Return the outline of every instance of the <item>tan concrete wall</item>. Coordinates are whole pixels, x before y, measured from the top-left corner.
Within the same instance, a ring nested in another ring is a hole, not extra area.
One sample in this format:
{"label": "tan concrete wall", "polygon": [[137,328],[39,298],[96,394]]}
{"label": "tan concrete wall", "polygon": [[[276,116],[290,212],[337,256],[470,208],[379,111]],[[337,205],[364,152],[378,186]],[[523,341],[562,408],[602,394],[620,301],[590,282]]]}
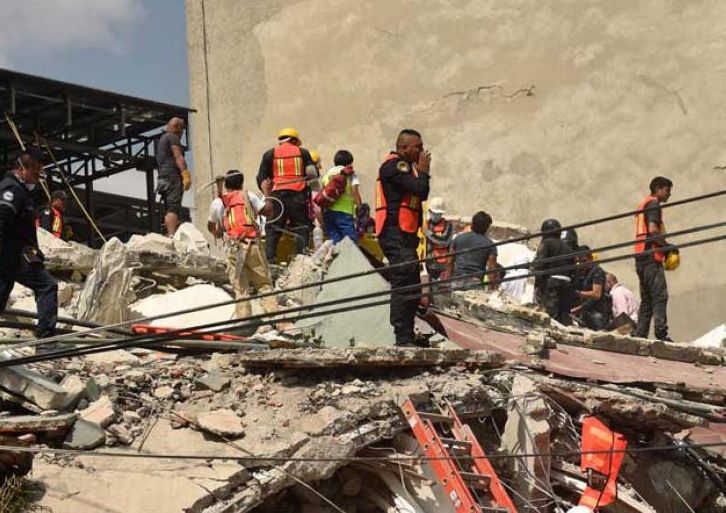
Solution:
{"label": "tan concrete wall", "polygon": [[[193,120],[192,137],[197,176],[210,178],[206,97],[209,93],[214,173],[241,166],[251,182],[263,152],[273,144],[277,129],[289,125],[299,128],[306,146],[319,150],[327,166],[335,150],[344,147],[353,151],[363,182],[364,200],[372,200],[374,175],[379,161],[402,126],[420,129],[433,155],[433,193],[446,198],[452,211],[464,215],[483,208],[496,218],[536,228],[543,218],[554,216],[568,223],[635,208],[655,173],[675,179],[674,199],[726,187],[726,172],[713,168],[726,162],[726,63],[726,40],[719,29],[726,21],[726,3],[719,0],[553,0],[395,0],[298,0],[205,0],[209,91],[206,85],[200,0],[187,0],[191,104],[198,111]],[[668,275],[672,298],[669,310],[675,336],[687,339],[726,319],[725,242],[684,251],[682,269]],[[725,198],[689,207],[676,207],[665,214],[670,231],[723,217]],[[581,239],[592,247],[633,237],[633,219],[581,230]],[[630,287],[638,288],[631,263],[610,266]],[[198,213],[204,215],[211,193],[197,194]]]}

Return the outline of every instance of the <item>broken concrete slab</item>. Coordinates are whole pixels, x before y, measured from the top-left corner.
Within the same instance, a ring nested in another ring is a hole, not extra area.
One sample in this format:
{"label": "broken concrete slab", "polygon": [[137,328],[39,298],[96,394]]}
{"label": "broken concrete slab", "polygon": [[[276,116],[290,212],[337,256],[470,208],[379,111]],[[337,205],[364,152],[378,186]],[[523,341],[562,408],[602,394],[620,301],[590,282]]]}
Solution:
{"label": "broken concrete slab", "polygon": [[[507,409],[508,415],[501,441],[502,450],[509,454],[530,454],[537,453],[546,454],[550,452],[551,427],[548,421],[550,410],[546,403],[535,382],[522,375],[516,375],[513,381],[511,392],[511,400]],[[510,460],[515,477],[512,484],[516,492],[512,497],[518,508],[525,508],[534,504],[545,504],[548,496],[538,483],[550,483],[550,457],[543,456],[531,458],[514,458]],[[548,506],[544,505],[530,510],[544,513],[549,510]]]}
{"label": "broken concrete slab", "polygon": [[74,374],[68,374],[61,380],[60,385],[67,393],[67,402],[62,409],[72,409],[86,393],[86,385],[81,378]]}
{"label": "broken concrete slab", "polygon": [[237,414],[233,410],[227,409],[220,409],[218,410],[204,412],[197,415],[197,422],[200,428],[215,434],[225,437],[237,438],[243,436],[245,427]]}
{"label": "broken concrete slab", "polygon": [[0,367],[0,386],[13,394],[20,396],[44,409],[53,410],[62,410],[68,402],[68,393],[64,388],[40,374],[24,367],[18,366]]}
{"label": "broken concrete slab", "polygon": [[106,325],[128,320],[128,304],[133,301],[134,296],[132,291],[131,284],[134,272],[131,266],[132,261],[124,244],[115,237],[104,244],[95,261],[93,270],[89,275],[80,294],[77,304],[78,318]]}
{"label": "broken concrete slab", "polygon": [[80,418],[75,421],[63,444],[63,448],[78,450],[88,450],[96,448],[104,444],[106,435],[104,430],[97,424]]}
{"label": "broken concrete slab", "polygon": [[82,419],[96,424],[102,427],[106,427],[116,418],[117,414],[113,404],[108,396],[103,395],[97,400],[92,403],[85,409],[79,412]]}
{"label": "broken concrete slab", "polygon": [[699,347],[726,348],[726,324],[721,324],[692,342],[693,345]]}
{"label": "broken concrete slab", "polygon": [[321,349],[281,349],[265,350],[243,353],[238,356],[239,362],[248,367],[304,368],[369,367],[427,367],[465,364],[474,367],[495,368],[501,366],[504,360],[502,356],[496,353],[485,351],[458,349],[407,348],[397,347],[381,347],[379,348],[357,348],[345,349],[341,348]]}
{"label": "broken concrete slab", "polygon": [[[85,365],[91,370],[99,370],[103,372],[111,372],[117,367],[123,365],[136,366],[140,364],[141,360],[136,356],[125,350],[117,349],[117,350],[95,353],[85,356]],[[93,394],[94,385],[98,386],[94,380],[94,384],[89,384],[89,394]]]}
{"label": "broken concrete slab", "polygon": [[18,434],[22,433],[43,432],[61,432],[66,430],[73,425],[77,417],[75,413],[43,416],[39,415],[13,415],[0,417],[0,433],[14,433]]}
{"label": "broken concrete slab", "polygon": [[[141,318],[171,313],[198,306],[205,306],[217,303],[232,301],[232,296],[222,289],[211,284],[203,284],[189,287],[171,293],[151,295],[131,305],[130,310],[132,318]],[[175,328],[188,328],[214,322],[234,319],[235,311],[234,303],[223,306],[203,310],[198,312],[168,317],[149,322],[153,326]]]}
{"label": "broken concrete slab", "polygon": [[[328,347],[369,347],[392,346],[396,341],[390,322],[390,308],[388,303],[380,306],[356,309],[351,311],[298,321],[296,326],[314,338],[319,339]],[[350,298],[353,290],[355,295],[389,291],[391,285],[379,274],[375,273],[368,275],[324,285],[315,300],[316,304]],[[338,253],[330,266],[326,279],[328,280],[354,273],[368,271],[374,269],[355,243],[346,237],[336,248]],[[351,307],[362,305],[379,300],[384,300],[388,296],[382,296],[378,298],[346,303]],[[321,307],[321,312],[332,307]]]}
{"label": "broken concrete slab", "polygon": [[207,389],[215,392],[219,392],[229,386],[231,381],[230,377],[229,377],[217,372],[213,372],[201,377],[196,380],[197,387],[201,389]]}
{"label": "broken concrete slab", "polygon": [[132,235],[131,237],[125,246],[127,249],[141,254],[145,253],[160,254],[174,254],[174,244],[172,239],[162,234],[152,232],[144,235]]}

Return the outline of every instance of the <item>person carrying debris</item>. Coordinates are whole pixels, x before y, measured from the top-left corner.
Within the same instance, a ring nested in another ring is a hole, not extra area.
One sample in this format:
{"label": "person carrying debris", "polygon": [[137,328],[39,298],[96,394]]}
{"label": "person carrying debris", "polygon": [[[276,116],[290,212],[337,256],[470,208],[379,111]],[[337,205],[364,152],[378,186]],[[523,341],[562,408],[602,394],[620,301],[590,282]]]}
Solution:
{"label": "person carrying debris", "polygon": [[557,270],[560,268],[573,266],[575,262],[568,242],[561,238],[561,223],[555,219],[547,219],[541,225],[542,239],[536,253],[532,266],[533,271],[540,273],[535,278],[535,300],[547,313],[550,317],[565,325],[571,325],[571,284],[573,271],[569,269],[565,270]]}
{"label": "person carrying debris", "polygon": [[582,277],[581,287],[574,291],[575,296],[583,302],[571,311],[573,315],[577,315],[582,323],[588,328],[594,330],[603,330],[608,326],[610,319],[611,303],[610,298],[606,292],[606,277],[605,272],[593,259],[593,254],[589,246],[582,245],[578,249],[578,253],[582,253],[582,258],[578,257],[577,271]]}
{"label": "person carrying debris", "polygon": [[[223,238],[227,257],[230,282],[234,289],[236,299],[247,298],[250,284],[261,294],[273,291],[273,285],[267,261],[260,245],[260,230],[256,221],[257,216],[262,215],[267,216],[271,215],[273,207],[271,199],[262,200],[255,195],[243,190],[244,176],[239,170],[229,170],[223,179],[224,185],[224,192],[211,203],[207,225],[208,231],[217,238]],[[245,319],[251,315],[251,305],[249,301],[240,301],[235,304],[237,319]],[[262,299],[262,305],[266,313],[277,312],[277,302],[275,296],[268,296]],[[261,185],[264,194],[269,195],[271,187],[270,180],[264,180]]]}
{"label": "person carrying debris", "polygon": [[166,211],[164,222],[168,237],[173,237],[179,227],[182,208],[182,199],[184,191],[188,191],[192,185],[191,176],[184,155],[184,148],[181,143],[181,137],[185,131],[184,120],[175,116],[169,120],[165,132],[160,138],[157,145],[156,154],[158,169],[158,183],[157,190],[160,195]]}
{"label": "person carrying debris", "polygon": [[318,169],[308,150],[302,147],[298,131],[293,128],[284,128],[278,134],[278,144],[263,155],[257,177],[257,185],[261,188],[264,180],[272,180],[272,196],[278,199],[280,203],[274,202],[271,218],[266,225],[266,254],[268,262],[276,264],[277,248],[282,233],[287,227],[296,239],[296,254],[302,254],[309,248],[312,225],[310,213],[310,188],[307,183],[319,177]]}
{"label": "person carrying debris", "polygon": [[[641,253],[670,245],[665,239],[666,232],[660,204],[667,202],[671,195],[673,184],[668,178],[657,176],[650,182],[650,193],[642,200],[637,209],[639,212],[636,217],[636,271],[639,279],[641,302],[635,336],[647,339],[650,329],[651,319],[654,319],[654,331],[657,339],[665,341],[673,341],[668,335],[667,314],[668,291],[664,269],[664,264],[673,268],[677,267],[679,258],[677,248],[667,252],[659,251],[643,255]],[[656,237],[655,240],[645,241],[651,237]]]}
{"label": "person carrying debris", "polygon": [[445,202],[442,198],[434,197],[428,203],[428,217],[424,232],[426,252],[425,251],[426,260],[425,264],[427,272],[432,280],[436,280],[448,277],[453,259],[451,252],[454,233],[453,224],[443,217],[447,211],[447,207]]}
{"label": "person carrying debris", "polygon": [[488,213],[481,211],[475,214],[472,219],[471,230],[460,234],[454,238],[452,246],[455,255],[453,265],[453,277],[463,277],[455,282],[456,290],[481,290],[485,279],[490,290],[497,289],[499,280],[498,272],[494,272],[497,268],[497,249],[493,242],[486,234],[492,223],[492,218]]}
{"label": "person carrying debris", "polygon": [[31,193],[40,178],[43,165],[43,153],[35,147],[23,151],[15,162],[15,168],[0,181],[0,313],[4,311],[15,281],[33,290],[37,304],[38,320],[35,332],[37,338],[55,336],[58,311],[57,284],[55,280],[44,266],[44,257],[38,246],[36,226],[36,213]]}
{"label": "person carrying debris", "polygon": [[51,193],[49,206],[42,210],[36,219],[36,226],[42,228],[50,233],[55,237],[61,239],[66,240],[64,228],[64,219],[63,215],[65,210],[66,202],[68,198],[67,194],[62,190],[57,190]]}
{"label": "person carrying debris", "polygon": [[334,166],[326,172],[322,180],[323,190],[316,198],[316,202],[321,203],[321,199],[328,199],[323,216],[323,225],[326,232],[334,244],[338,244],[343,238],[347,237],[357,243],[358,235],[355,225],[355,213],[362,203],[359,188],[360,182],[353,167],[354,159],[352,154],[346,150],[339,150],[334,157]]}
{"label": "person carrying debris", "polygon": [[[429,192],[430,153],[424,148],[420,132],[410,129],[404,129],[399,134],[396,144],[396,150],[387,155],[379,170],[375,191],[375,221],[376,233],[382,250],[390,265],[408,263],[391,271],[389,279],[393,289],[420,284],[420,268],[418,262],[417,248],[419,244],[418,232],[422,222],[422,202],[427,200]],[[394,329],[397,346],[417,345],[414,330],[414,322],[421,295],[421,290],[395,290],[391,293],[390,312],[390,322]]]}

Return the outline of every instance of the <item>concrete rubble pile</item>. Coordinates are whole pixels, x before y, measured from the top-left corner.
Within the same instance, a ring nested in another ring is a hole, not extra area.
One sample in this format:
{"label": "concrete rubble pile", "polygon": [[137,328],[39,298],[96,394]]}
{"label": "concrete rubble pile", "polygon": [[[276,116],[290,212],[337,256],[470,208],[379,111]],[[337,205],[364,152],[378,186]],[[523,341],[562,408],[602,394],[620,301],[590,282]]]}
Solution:
{"label": "concrete rubble pile", "polygon": [[[565,512],[577,504],[589,481],[580,465],[584,418],[595,415],[629,444],[618,477],[616,502],[601,511],[626,512],[726,512],[726,444],[726,424],[723,331],[716,330],[698,344],[672,344],[559,326],[536,309],[499,293],[457,292],[434,295],[435,307],[420,320],[419,329],[431,337],[432,348],[394,348],[385,305],[299,321],[294,342],[280,345],[249,338],[250,347],[226,349],[221,342],[214,345],[134,347],[22,366],[0,368],[0,440],[11,449],[0,451],[0,462],[17,461],[16,466],[0,466],[0,475],[10,472],[25,474],[41,488],[34,500],[57,513],[90,511],[227,513],[236,512],[452,512],[456,510],[400,407],[409,398],[419,411],[439,415],[450,406],[473,431],[518,512]],[[150,236],[133,238],[126,244],[110,240],[80,277],[59,273],[65,316],[105,323],[144,317],[229,300],[232,296],[210,270],[223,261],[188,227],[174,240]],[[290,288],[373,268],[355,245],[325,245],[315,256],[301,256],[277,273],[276,288]],[[315,304],[386,289],[388,285],[376,272],[365,276],[279,296],[281,308]],[[189,328],[203,323],[233,319],[234,307],[230,305],[151,322],[158,327]],[[32,332],[16,327],[0,328],[4,342],[27,340]],[[14,292],[10,307],[30,309],[33,296],[20,288]],[[24,444],[63,450],[37,453],[32,457],[12,449]],[[33,353],[32,349],[5,349],[2,359]],[[492,498],[486,486],[478,491],[483,502]],[[511,248],[512,261],[529,248]],[[49,260],[61,258],[49,249]]]}

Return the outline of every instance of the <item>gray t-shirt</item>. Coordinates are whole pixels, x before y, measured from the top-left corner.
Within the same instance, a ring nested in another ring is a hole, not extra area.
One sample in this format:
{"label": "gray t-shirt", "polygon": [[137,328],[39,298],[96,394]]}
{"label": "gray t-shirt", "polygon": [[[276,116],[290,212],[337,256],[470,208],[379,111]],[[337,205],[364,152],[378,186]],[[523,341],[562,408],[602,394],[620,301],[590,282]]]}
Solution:
{"label": "gray t-shirt", "polygon": [[175,145],[182,147],[180,139],[176,134],[166,132],[159,139],[156,152],[156,156],[159,174],[159,177],[163,177],[171,175],[177,175],[182,171],[177,168],[172,150],[172,146]]}
{"label": "gray t-shirt", "polygon": [[490,255],[497,256],[497,248],[493,246],[493,242],[487,236],[470,231],[461,234],[455,237],[453,241],[453,252],[469,251],[461,254],[456,254],[454,264],[454,276],[469,275],[476,273],[479,274],[479,278],[483,278],[486,271],[487,262]]}

